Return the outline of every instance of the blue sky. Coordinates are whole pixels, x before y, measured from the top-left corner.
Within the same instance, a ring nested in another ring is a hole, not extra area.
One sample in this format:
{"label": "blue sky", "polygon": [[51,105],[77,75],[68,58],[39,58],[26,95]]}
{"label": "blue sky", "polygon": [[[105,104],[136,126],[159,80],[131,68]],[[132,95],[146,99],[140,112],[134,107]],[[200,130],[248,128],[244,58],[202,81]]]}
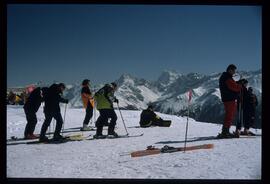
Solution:
{"label": "blue sky", "polygon": [[8,5],[7,14],[7,81],[8,87],[29,84],[41,81],[48,83],[55,81],[68,83],[79,82],[85,78],[89,78],[94,84],[114,81],[119,78],[121,74],[128,73],[137,77],[155,81],[163,70],[173,70],[183,73],[196,72],[204,74],[209,74],[213,72],[221,72],[225,70],[228,64],[235,63],[239,70],[256,70],[261,68],[261,42],[261,6],[255,6],[179,5],[98,5],[54,4],[18,5]]}

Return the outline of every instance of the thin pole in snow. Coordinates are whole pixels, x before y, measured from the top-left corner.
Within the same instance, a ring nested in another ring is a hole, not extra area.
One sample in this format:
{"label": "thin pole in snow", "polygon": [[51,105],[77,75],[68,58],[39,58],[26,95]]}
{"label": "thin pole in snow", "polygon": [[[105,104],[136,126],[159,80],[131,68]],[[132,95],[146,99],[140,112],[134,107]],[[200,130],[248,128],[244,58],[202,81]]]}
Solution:
{"label": "thin pole in snow", "polygon": [[64,118],[63,122],[62,133],[62,137],[63,135],[64,130],[65,120],[66,114],[67,104],[65,104]]}
{"label": "thin pole in snow", "polygon": [[188,127],[189,113],[190,103],[192,95],[192,90],[190,89],[188,93],[188,98],[189,96],[188,103],[188,111],[187,120],[186,127],[185,138],[184,149],[184,153],[186,151],[186,147],[187,137]]}
{"label": "thin pole in snow", "polygon": [[118,109],[120,113],[121,118],[124,125],[125,130],[127,134],[125,135],[129,135],[129,134],[126,127],[123,117],[121,111],[119,107],[119,104],[117,102]]}

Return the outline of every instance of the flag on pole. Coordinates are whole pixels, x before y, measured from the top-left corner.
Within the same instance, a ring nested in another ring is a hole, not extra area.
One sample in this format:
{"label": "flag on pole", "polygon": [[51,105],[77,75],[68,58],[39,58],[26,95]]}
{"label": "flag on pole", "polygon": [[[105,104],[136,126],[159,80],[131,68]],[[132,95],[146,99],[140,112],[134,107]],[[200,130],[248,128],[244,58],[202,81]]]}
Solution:
{"label": "flag on pole", "polygon": [[190,89],[188,93],[188,102],[190,103],[192,96],[192,90]]}

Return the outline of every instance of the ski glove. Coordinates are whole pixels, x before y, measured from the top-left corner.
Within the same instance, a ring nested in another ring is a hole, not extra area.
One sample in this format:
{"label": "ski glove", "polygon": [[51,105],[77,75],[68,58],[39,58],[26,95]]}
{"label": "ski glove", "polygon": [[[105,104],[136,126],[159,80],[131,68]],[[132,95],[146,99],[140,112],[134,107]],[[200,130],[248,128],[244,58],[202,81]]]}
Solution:
{"label": "ski glove", "polygon": [[115,101],[118,105],[119,101],[119,100],[115,98],[114,103]]}

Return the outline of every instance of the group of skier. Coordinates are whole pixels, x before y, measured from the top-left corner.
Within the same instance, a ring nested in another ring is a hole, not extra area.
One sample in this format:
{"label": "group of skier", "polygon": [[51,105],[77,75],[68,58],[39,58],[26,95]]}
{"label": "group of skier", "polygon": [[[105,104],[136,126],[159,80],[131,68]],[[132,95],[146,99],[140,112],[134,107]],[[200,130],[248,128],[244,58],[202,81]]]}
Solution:
{"label": "group of skier", "polygon": [[[45,135],[53,117],[56,121],[56,126],[53,137],[53,140],[57,141],[63,139],[63,137],[60,133],[62,128],[63,123],[63,119],[61,113],[59,103],[69,103],[68,99],[64,99],[62,96],[63,92],[66,88],[64,83],[57,84],[53,84],[49,87],[44,87],[42,88],[38,87],[33,90],[27,99],[24,106],[24,110],[26,115],[27,123],[25,129],[24,135],[25,139],[34,139],[39,137],[33,134],[37,121],[36,113],[38,110],[42,102],[44,102],[44,109],[45,119],[40,132],[39,140],[42,142],[48,141],[48,137]],[[108,137],[118,137],[117,133],[114,131],[116,123],[117,117],[113,107],[113,102],[118,103],[118,99],[115,98],[114,93],[116,91],[117,87],[116,83],[107,84],[93,95],[92,94],[89,87],[90,86],[88,78],[82,81],[81,99],[82,98],[83,105],[86,110],[86,114],[83,123],[82,130],[90,130],[90,127],[87,126],[93,114],[94,103],[97,102],[96,108],[99,110],[100,114],[96,122],[97,131],[96,132],[95,138],[102,138],[106,136],[102,135],[103,126],[107,124],[108,126]],[[110,119],[110,123],[108,123],[109,117]]]}
{"label": "group of skier", "polygon": [[[233,78],[236,72],[237,67],[231,63],[227,68],[225,73],[224,71],[219,79],[219,86],[221,95],[221,99],[224,105],[225,112],[225,116],[221,133],[218,137],[222,138],[239,137],[240,134],[249,135],[253,135],[255,134],[248,129],[254,124],[255,118],[255,109],[258,104],[257,98],[253,93],[252,87],[247,88],[248,81],[245,79],[240,79],[239,81],[235,81]],[[238,118],[235,132],[231,134],[229,130],[235,117],[238,109]],[[242,122],[244,126],[244,131],[241,133]]]}
{"label": "group of skier", "polygon": [[[252,135],[254,134],[248,129],[254,124],[255,118],[255,108],[258,104],[256,96],[252,92],[252,87],[247,88],[248,81],[245,79],[241,79],[236,82],[233,78],[237,69],[235,65],[231,64],[227,68],[226,72],[223,72],[219,80],[219,86],[221,94],[221,98],[224,105],[225,112],[225,116],[221,132],[218,137],[223,138],[238,137],[241,133],[242,121],[244,125],[244,130],[241,134]],[[25,139],[34,139],[39,137],[33,134],[37,121],[36,113],[38,110],[42,102],[44,102],[44,109],[45,119],[40,132],[39,140],[42,142],[48,141],[48,137],[45,135],[53,117],[56,121],[56,127],[54,132],[53,139],[57,141],[63,139],[61,132],[62,126],[64,122],[61,113],[59,103],[63,103],[67,104],[69,100],[62,97],[63,92],[66,87],[64,83],[57,84],[53,84],[49,87],[37,87],[31,92],[24,105],[24,109],[27,121],[24,134]],[[118,135],[115,131],[117,116],[114,110],[113,103],[120,103],[114,95],[117,89],[117,84],[113,82],[109,84],[106,84],[93,95],[90,89],[90,80],[86,79],[82,81],[81,98],[86,112],[81,131],[92,130],[88,125],[93,115],[93,109],[96,107],[100,115],[95,123],[96,131],[94,138],[102,138],[107,137],[102,134],[103,128],[106,124],[108,127],[108,137],[118,137]],[[162,119],[154,112],[152,104],[149,104],[148,108],[142,111],[140,118],[140,127],[161,126],[170,126],[171,122]],[[231,133],[229,131],[237,111],[238,108],[239,116],[235,132]]]}

